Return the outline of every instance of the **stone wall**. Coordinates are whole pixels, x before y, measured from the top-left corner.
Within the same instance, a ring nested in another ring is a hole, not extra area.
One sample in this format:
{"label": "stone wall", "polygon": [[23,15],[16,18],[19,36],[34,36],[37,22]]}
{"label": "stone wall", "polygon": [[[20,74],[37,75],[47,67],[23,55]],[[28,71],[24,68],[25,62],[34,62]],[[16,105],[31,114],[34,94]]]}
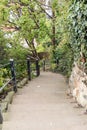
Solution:
{"label": "stone wall", "polygon": [[85,70],[80,69],[77,64],[78,63],[74,63],[74,67],[73,67],[71,75],[69,79],[69,95],[72,95],[74,99],[77,103],[79,105],[86,108],[87,110],[87,76],[85,72],[83,71]]}

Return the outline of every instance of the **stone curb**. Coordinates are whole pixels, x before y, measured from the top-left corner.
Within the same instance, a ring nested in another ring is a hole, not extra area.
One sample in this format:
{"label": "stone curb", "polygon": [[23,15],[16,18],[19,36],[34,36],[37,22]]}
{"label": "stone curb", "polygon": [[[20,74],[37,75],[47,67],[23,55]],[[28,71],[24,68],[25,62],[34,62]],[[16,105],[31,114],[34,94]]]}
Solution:
{"label": "stone curb", "polygon": [[0,124],[0,130],[2,130],[2,124]]}
{"label": "stone curb", "polygon": [[[10,113],[7,112],[9,108],[10,104],[12,104],[14,95],[15,95],[15,92],[13,91],[9,92],[8,93],[8,94],[5,99],[0,102],[1,108],[1,112],[3,119],[3,121],[7,121],[8,119],[8,114]],[[28,84],[28,78],[24,78],[22,81],[17,84],[17,86],[20,90],[21,87],[22,89],[23,87],[27,82]],[[0,130],[2,130],[2,128],[3,124],[0,124]]]}
{"label": "stone curb", "polygon": [[16,92],[13,91],[9,92],[5,99],[0,102],[2,112],[1,110],[1,112],[3,119],[3,121],[7,121],[8,119],[8,112],[7,111],[9,107],[9,104],[11,104],[13,100],[13,97],[15,93]]}
{"label": "stone curb", "polygon": [[23,87],[27,82],[28,84],[28,78],[25,78],[17,84],[18,89],[19,88],[23,88]]}

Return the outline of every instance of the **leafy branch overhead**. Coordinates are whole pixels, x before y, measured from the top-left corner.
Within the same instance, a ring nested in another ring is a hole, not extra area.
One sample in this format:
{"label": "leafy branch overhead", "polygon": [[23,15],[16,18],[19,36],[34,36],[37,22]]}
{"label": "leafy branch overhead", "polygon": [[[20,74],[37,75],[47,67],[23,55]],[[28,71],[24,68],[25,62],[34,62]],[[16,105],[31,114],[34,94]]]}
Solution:
{"label": "leafy branch overhead", "polygon": [[[9,34],[11,38],[7,38],[8,39],[7,44],[6,52],[8,51],[9,56],[15,55],[15,52],[13,55],[12,49],[14,52],[15,48],[20,48],[21,52],[24,51],[24,55],[33,56],[31,57],[39,58],[38,56],[38,52],[44,51],[49,53],[52,64],[56,64],[56,59],[58,60],[59,66],[57,66],[58,71],[62,71],[69,74],[72,68],[73,61],[77,61],[79,65],[80,64],[85,64],[86,66],[87,52],[87,4],[86,0],[56,0],[50,0],[46,1],[38,0],[4,0],[2,1],[0,0],[0,28],[3,33],[4,33],[5,37],[2,38],[4,38],[8,37]],[[3,48],[2,50],[5,52]],[[17,55],[19,52],[18,50]],[[54,66],[56,65],[51,65]]]}
{"label": "leafy branch overhead", "polygon": [[[9,8],[7,18],[5,24],[5,26],[2,26],[2,29],[8,29],[13,28],[14,31],[16,31],[16,33],[19,33],[21,38],[26,40],[27,39],[29,47],[32,46],[33,50],[35,50],[34,43],[33,42],[35,38],[38,42],[38,39],[42,39],[48,36],[54,46],[55,46],[56,39],[56,23],[55,25],[56,14],[54,10],[54,7],[58,6],[54,2],[49,5],[44,4],[41,2],[37,0],[32,0],[32,3],[31,0],[14,0],[12,1],[6,2],[4,5],[8,10]],[[48,12],[46,9],[50,9],[51,10],[51,14],[49,13]],[[36,53],[34,56],[38,57],[37,56],[37,50]],[[51,23],[53,23],[49,26],[47,25]],[[47,19],[48,16],[51,19]],[[52,24],[52,28],[51,26]],[[31,45],[29,45],[30,43]]]}

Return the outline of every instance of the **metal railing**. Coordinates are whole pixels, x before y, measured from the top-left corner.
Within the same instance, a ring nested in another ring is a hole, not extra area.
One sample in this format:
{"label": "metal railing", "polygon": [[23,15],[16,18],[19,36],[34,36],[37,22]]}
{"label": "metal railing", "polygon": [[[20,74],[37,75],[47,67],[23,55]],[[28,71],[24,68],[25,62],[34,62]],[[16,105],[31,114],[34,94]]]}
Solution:
{"label": "metal railing", "polygon": [[[11,78],[8,80],[10,81],[8,81],[1,87],[0,88],[0,92],[2,92],[5,88],[5,86],[6,88],[8,84],[12,82],[13,84],[13,89],[16,93],[17,91],[17,77],[16,72],[17,74],[15,67],[16,61],[15,63],[13,59],[10,59],[10,62],[4,65],[1,65],[0,68],[4,68],[9,67],[11,74]],[[26,69],[28,80],[29,80],[33,79],[32,78],[31,74],[33,69],[31,66],[32,63],[35,64],[36,76],[38,77],[40,75],[40,71],[39,60],[37,59],[33,61],[32,62],[30,58],[26,58],[28,59],[24,61],[22,61],[21,62],[20,61],[18,62],[16,63],[19,64],[19,62],[20,62],[21,65],[22,62],[24,62],[26,63],[26,65],[27,71]]]}
{"label": "metal railing", "polygon": [[[43,66],[42,64],[43,68],[43,71],[50,70],[48,71],[52,70],[49,68],[51,68],[51,64],[52,64],[50,60],[49,59],[45,60],[44,58],[43,62]],[[59,63],[58,59],[57,57],[54,61],[54,62],[56,66],[57,68]]]}

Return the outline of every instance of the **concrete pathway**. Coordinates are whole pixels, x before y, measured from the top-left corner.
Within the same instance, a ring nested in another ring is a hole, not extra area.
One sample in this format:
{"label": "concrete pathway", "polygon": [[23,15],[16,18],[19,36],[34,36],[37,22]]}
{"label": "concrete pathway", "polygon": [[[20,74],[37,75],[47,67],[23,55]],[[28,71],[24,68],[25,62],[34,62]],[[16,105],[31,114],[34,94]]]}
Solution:
{"label": "concrete pathway", "polygon": [[66,85],[64,77],[59,74],[55,74],[50,72],[43,72],[45,73],[41,73],[41,76],[33,80],[22,89],[15,95],[13,103],[10,108],[9,113],[9,117],[8,121],[5,121],[3,125],[3,130],[87,130],[87,116],[82,114],[82,112],[85,110],[83,109],[77,109],[72,107],[76,104],[71,104],[71,99],[67,99],[65,92],[67,88],[67,83]]}

